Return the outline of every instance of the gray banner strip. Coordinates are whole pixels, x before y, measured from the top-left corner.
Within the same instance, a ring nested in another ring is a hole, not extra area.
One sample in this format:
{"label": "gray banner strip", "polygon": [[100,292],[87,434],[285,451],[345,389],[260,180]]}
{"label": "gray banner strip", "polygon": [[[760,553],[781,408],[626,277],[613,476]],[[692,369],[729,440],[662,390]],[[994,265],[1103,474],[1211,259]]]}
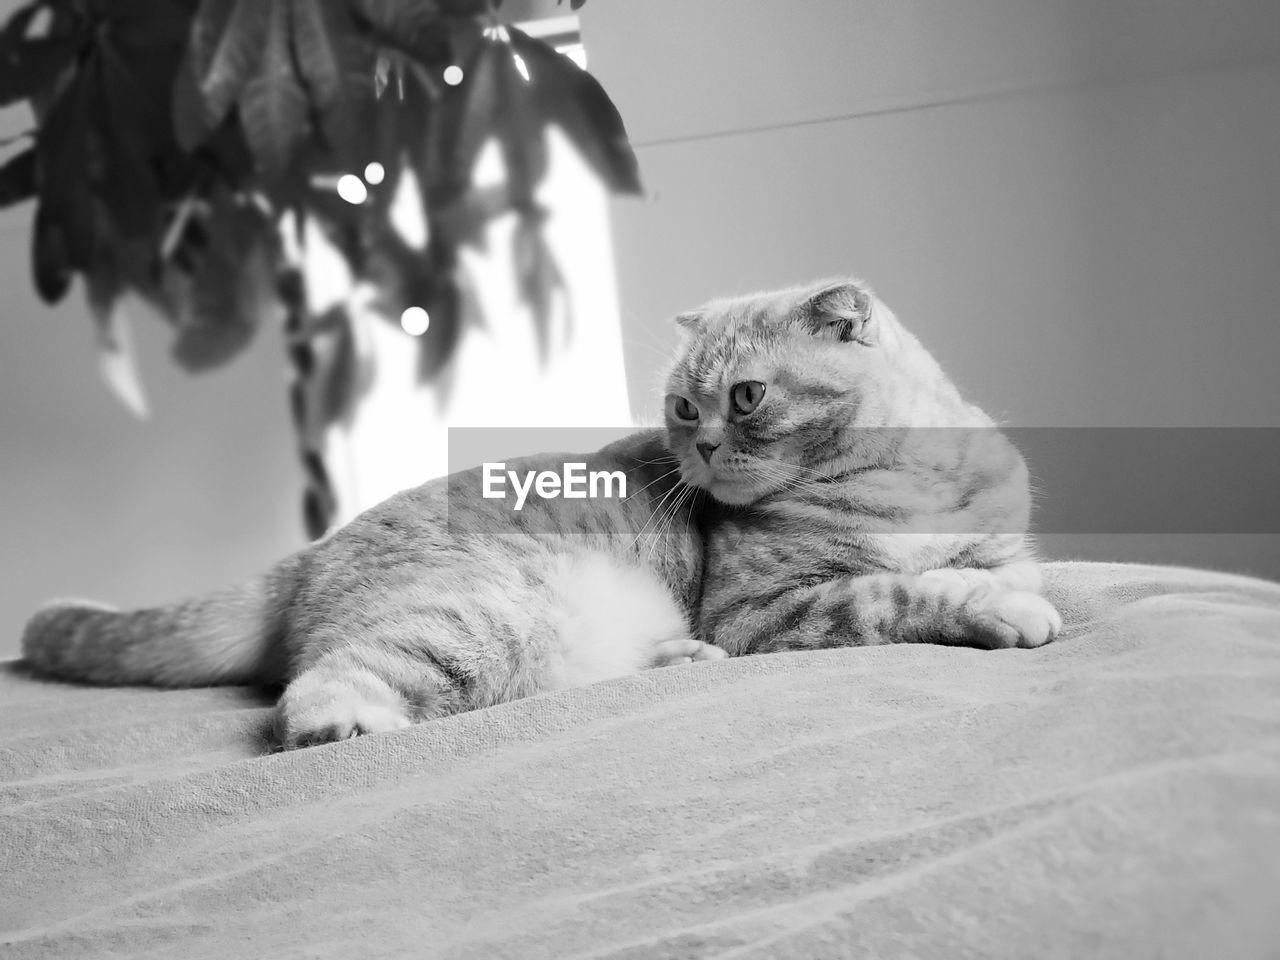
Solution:
{"label": "gray banner strip", "polygon": [[[1033,531],[1046,533],[1085,534],[1280,534],[1280,428],[1116,428],[1014,427],[1000,431],[1022,452],[1030,471],[1034,492]],[[521,457],[537,453],[587,454],[637,431],[634,427],[609,428],[454,428],[449,437],[451,473],[498,461],[518,470]],[[478,472],[473,482],[453,484],[449,499],[452,528],[456,510],[473,510],[481,489]],[[935,441],[941,450],[955,448],[957,430],[928,429],[912,431],[918,447],[927,451]],[[559,499],[542,507],[551,514],[587,510],[592,501]],[[539,470],[561,460],[569,463],[582,457],[537,457]],[[531,516],[521,523],[522,532],[537,532]],[[495,501],[486,500],[483,507],[491,513]]]}

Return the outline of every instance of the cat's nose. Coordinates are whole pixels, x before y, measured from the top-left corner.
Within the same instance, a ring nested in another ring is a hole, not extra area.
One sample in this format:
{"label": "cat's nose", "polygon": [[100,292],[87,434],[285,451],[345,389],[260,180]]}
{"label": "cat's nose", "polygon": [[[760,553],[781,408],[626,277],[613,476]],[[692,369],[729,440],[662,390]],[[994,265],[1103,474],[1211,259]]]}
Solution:
{"label": "cat's nose", "polygon": [[720,444],[716,443],[702,442],[698,442],[694,445],[706,463],[710,464],[712,456]]}

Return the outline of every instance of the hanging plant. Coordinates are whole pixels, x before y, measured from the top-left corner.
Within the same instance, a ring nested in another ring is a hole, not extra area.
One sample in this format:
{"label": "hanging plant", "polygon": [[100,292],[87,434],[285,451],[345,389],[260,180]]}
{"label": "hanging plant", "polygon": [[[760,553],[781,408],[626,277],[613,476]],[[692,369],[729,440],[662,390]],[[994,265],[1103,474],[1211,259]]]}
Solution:
{"label": "hanging plant", "polygon": [[[544,344],[552,294],[562,278],[545,236],[535,189],[547,170],[547,127],[561,128],[609,190],[639,192],[638,166],[616,108],[594,78],[565,56],[501,20],[496,0],[35,0],[15,11],[0,31],[0,107],[28,101],[37,126],[0,168],[0,207],[35,199],[30,256],[35,289],[47,304],[63,300],[79,275],[96,322],[105,377],[126,404],[141,413],[146,403],[132,365],[120,304],[127,294],[141,298],[174,327],[173,357],[188,370],[222,365],[245,347],[264,320],[284,313],[295,377],[294,413],[305,458],[314,457],[317,432],[358,400],[360,377],[353,375],[341,311],[312,316],[284,228],[319,227],[355,277],[377,289],[382,313],[396,320],[410,306],[428,311],[431,329],[417,340],[423,377],[435,377],[448,363],[465,321],[457,264],[460,246],[477,242],[493,217],[516,214],[513,259]],[[409,177],[427,225],[425,249],[415,249],[391,226],[391,201]],[[501,187],[475,188],[472,174],[482,147],[496,140],[506,173]],[[316,536],[328,524],[323,477],[310,477],[308,527]],[[368,196],[343,199],[335,188],[345,177]]]}

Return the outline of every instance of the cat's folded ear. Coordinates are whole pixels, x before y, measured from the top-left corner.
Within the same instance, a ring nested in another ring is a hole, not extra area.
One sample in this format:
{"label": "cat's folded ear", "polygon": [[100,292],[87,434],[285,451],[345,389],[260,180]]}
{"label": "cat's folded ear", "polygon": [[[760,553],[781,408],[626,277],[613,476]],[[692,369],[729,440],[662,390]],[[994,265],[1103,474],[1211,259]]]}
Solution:
{"label": "cat's folded ear", "polygon": [[689,332],[696,332],[704,326],[705,322],[705,315],[698,311],[691,311],[678,314],[673,321],[681,330]]}
{"label": "cat's folded ear", "polygon": [[845,342],[855,342],[865,345],[874,345],[878,339],[873,307],[874,297],[869,288],[855,281],[841,280],[824,285],[806,299],[800,308],[799,317],[801,324],[813,335]]}

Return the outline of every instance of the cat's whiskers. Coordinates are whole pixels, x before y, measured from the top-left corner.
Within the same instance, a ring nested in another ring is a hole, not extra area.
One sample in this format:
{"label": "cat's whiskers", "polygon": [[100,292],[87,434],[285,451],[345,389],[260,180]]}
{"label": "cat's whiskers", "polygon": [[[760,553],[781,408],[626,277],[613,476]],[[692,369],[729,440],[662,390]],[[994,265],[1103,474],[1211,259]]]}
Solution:
{"label": "cat's whiskers", "polygon": [[[777,462],[762,461],[753,468],[768,481],[778,485],[770,492],[805,493],[815,490],[829,490],[835,479],[821,474],[808,478],[789,473]],[[795,464],[785,464],[794,471],[803,471],[810,468]]]}
{"label": "cat's whiskers", "polygon": [[689,527],[692,520],[694,511],[698,506],[697,502],[698,498],[704,491],[700,488],[691,486],[692,493],[691,496],[690,509],[685,512],[686,518],[683,541],[687,542],[688,538]]}
{"label": "cat's whiskers", "polygon": [[662,474],[649,482],[635,492],[628,494],[627,499],[629,500],[637,496],[654,485],[680,471],[678,463],[674,468]]}
{"label": "cat's whiskers", "polygon": [[629,463],[633,465],[644,466],[651,466],[661,464],[678,464],[678,459],[673,455],[669,454],[649,460],[630,460]]}
{"label": "cat's whiskers", "polygon": [[676,493],[681,490],[681,484],[677,482],[659,498],[658,502],[654,506],[653,511],[633,540],[632,548],[638,550],[641,538],[645,536],[649,529],[654,523],[655,519],[660,517],[668,500]]}
{"label": "cat's whiskers", "polygon": [[646,565],[652,567],[657,556],[658,549],[665,544],[667,535],[675,519],[679,514],[683,506],[689,503],[696,493],[698,488],[686,485],[672,502],[668,509],[664,511],[664,515],[650,544],[645,560]]}

